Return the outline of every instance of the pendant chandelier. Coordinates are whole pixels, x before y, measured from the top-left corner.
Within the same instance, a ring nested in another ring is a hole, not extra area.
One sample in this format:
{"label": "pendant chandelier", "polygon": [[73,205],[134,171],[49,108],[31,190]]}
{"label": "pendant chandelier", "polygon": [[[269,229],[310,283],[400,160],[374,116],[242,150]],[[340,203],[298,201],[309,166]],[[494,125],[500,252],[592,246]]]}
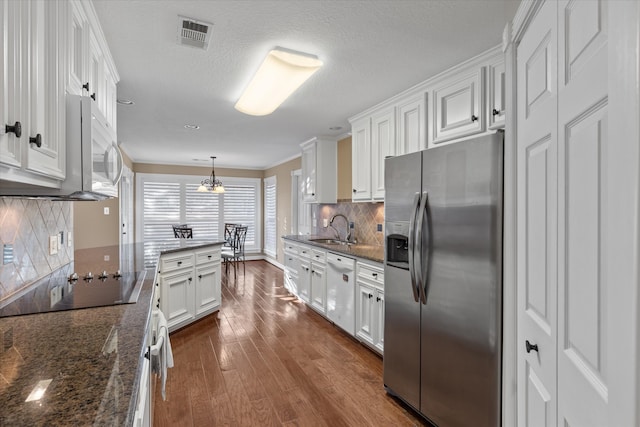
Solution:
{"label": "pendant chandelier", "polygon": [[211,156],[212,162],[212,169],[211,176],[202,180],[200,185],[197,190],[199,192],[224,193],[225,190],[221,181],[215,177],[214,164],[215,156]]}

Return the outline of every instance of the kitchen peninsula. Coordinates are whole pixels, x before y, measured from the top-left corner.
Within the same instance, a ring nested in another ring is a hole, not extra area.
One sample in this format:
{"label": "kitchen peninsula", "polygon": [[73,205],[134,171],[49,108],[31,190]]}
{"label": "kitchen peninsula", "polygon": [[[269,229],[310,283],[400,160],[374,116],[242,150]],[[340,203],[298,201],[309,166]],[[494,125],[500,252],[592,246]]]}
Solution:
{"label": "kitchen peninsula", "polygon": [[[157,283],[154,279],[156,270],[154,266],[147,269],[136,303],[126,303],[107,306],[6,317],[0,318],[0,417],[0,426],[29,425],[60,426],[64,425],[125,426],[133,425],[139,400],[144,367],[144,357],[148,343],[148,333],[151,329],[151,312],[156,300],[154,289]],[[187,242],[183,247],[161,250],[159,258],[204,251],[213,256],[217,255],[218,265],[221,242]],[[112,247],[75,251],[75,269],[102,264],[95,257],[96,252],[109,252]],[[144,258],[144,245],[138,244],[123,252],[131,254],[119,261],[121,265],[141,266]],[[96,275],[93,283],[97,288],[101,282]]]}

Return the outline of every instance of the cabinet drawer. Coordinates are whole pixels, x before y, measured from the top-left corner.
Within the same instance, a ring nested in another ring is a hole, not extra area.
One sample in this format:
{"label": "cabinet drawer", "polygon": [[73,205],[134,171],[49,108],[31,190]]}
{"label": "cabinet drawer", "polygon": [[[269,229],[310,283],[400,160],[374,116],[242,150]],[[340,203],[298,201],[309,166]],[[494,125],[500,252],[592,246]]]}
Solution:
{"label": "cabinet drawer", "polygon": [[299,246],[286,240],[284,242],[284,251],[292,254],[297,255],[299,252]]}
{"label": "cabinet drawer", "polygon": [[311,249],[311,260],[315,262],[315,263],[324,264],[326,263],[326,253],[325,251],[317,250],[313,249],[312,251]]}
{"label": "cabinet drawer", "polygon": [[220,247],[214,247],[210,248],[196,252],[196,265],[200,265],[212,262],[220,262]]}
{"label": "cabinet drawer", "polygon": [[381,266],[377,266],[369,264],[358,263],[357,277],[370,283],[376,284],[383,288],[384,286],[384,271]]}
{"label": "cabinet drawer", "polygon": [[160,267],[159,271],[163,274],[172,271],[185,268],[189,268],[194,266],[194,254],[191,252],[181,252],[176,254],[164,255],[162,256],[160,262]]}
{"label": "cabinet drawer", "polygon": [[298,252],[300,257],[306,259],[312,259],[314,250],[310,247],[305,245],[306,246],[300,246],[299,248],[299,252]]}

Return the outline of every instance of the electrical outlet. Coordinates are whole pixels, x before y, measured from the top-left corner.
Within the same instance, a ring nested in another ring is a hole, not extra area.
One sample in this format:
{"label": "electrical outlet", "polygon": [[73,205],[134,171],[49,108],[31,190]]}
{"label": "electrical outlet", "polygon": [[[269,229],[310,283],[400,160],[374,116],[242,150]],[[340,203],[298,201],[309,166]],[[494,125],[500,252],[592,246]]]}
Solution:
{"label": "electrical outlet", "polygon": [[109,207],[104,207],[103,212],[104,210],[104,215],[108,215],[110,214],[110,210]]}
{"label": "electrical outlet", "polygon": [[49,237],[49,255],[54,255],[58,253],[58,235],[53,235]]}
{"label": "electrical outlet", "polygon": [[110,261],[110,256],[108,255],[104,255],[104,261]]}
{"label": "electrical outlet", "polygon": [[67,247],[71,247],[72,245],[72,234],[71,232],[67,232]]}
{"label": "electrical outlet", "polygon": [[377,230],[378,232],[382,232],[382,226],[383,228],[382,224],[377,224]]}
{"label": "electrical outlet", "polygon": [[328,220],[327,218],[323,218],[323,227],[326,227],[324,228],[328,227]]}

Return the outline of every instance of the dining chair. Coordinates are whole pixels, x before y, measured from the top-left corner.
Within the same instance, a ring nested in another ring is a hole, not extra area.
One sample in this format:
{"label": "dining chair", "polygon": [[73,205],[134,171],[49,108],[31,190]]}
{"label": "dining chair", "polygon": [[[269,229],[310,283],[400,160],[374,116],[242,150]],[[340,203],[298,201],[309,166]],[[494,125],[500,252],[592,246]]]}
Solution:
{"label": "dining chair", "polygon": [[228,274],[229,263],[233,263],[234,273],[234,279],[237,278],[237,264],[241,261],[243,264],[243,273],[246,272],[245,259],[245,243],[248,227],[246,226],[234,226],[233,235],[231,241],[231,246],[228,248],[222,247],[221,256],[225,265],[225,273]]}
{"label": "dining chair", "polygon": [[175,224],[173,225],[172,226],[175,239],[176,238],[193,238],[193,235],[192,228],[187,226],[187,224]]}
{"label": "dining chair", "polygon": [[240,225],[242,224],[230,223],[225,223],[224,226],[224,239],[225,243],[223,245],[223,249],[226,248],[231,248],[232,246],[232,241],[234,234],[235,227]]}

